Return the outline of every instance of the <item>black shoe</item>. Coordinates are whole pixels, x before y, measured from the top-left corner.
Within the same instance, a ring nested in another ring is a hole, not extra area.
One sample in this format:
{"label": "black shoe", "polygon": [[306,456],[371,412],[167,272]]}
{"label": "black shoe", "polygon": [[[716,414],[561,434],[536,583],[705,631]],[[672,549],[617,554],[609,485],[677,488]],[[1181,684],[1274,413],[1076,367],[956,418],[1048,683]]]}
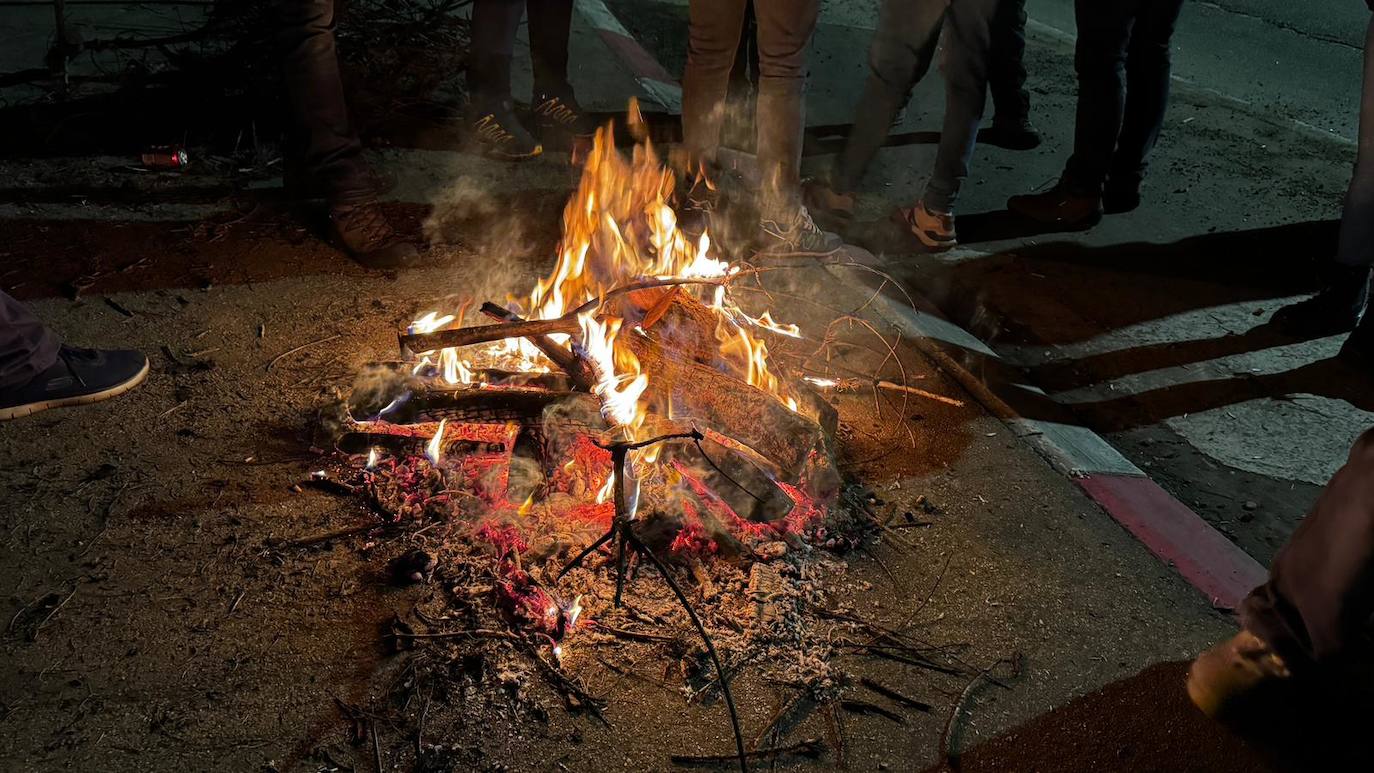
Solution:
{"label": "black shoe", "polygon": [[148,359],[140,352],[129,350],[104,350],[84,349],[62,346],[55,364],[24,385],[0,390],[0,420],[10,420],[53,408],[88,404],[108,399],[133,389],[145,379],[149,370]]}
{"label": "black shoe", "polygon": [[564,132],[573,136],[589,136],[595,133],[598,124],[587,115],[571,94],[549,94],[536,95],[531,111],[536,123],[536,128],[542,132],[550,130]]}
{"label": "black shoe", "polygon": [[1281,309],[1274,314],[1271,322],[1290,335],[1306,338],[1321,338],[1355,329],[1368,302],[1371,269],[1329,265],[1324,270],[1327,282],[1326,287],[1312,297]]}
{"label": "black shoe", "polygon": [[1357,325],[1345,341],[1340,349],[1339,356],[1344,359],[1349,360],[1366,367],[1374,365],[1374,321],[1367,316],[1364,321]]}
{"label": "black shoe", "polygon": [[1104,214],[1120,214],[1132,211],[1138,208],[1141,202],[1141,198],[1139,184],[1129,185],[1113,185],[1110,181],[1103,190],[1102,201]]}
{"label": "black shoe", "polygon": [[370,268],[402,268],[420,264],[419,252],[414,245],[397,234],[375,200],[353,205],[336,205],[330,209],[330,235],[333,242],[358,263]]}
{"label": "black shoe", "polygon": [[503,100],[496,104],[470,110],[468,117],[469,127],[472,137],[488,155],[505,160],[520,160],[537,156],[542,153],[543,147],[520,123],[515,114],[511,100]]}
{"label": "black shoe", "polygon": [[760,220],[760,252],[774,255],[797,254],[823,254],[835,252],[844,243],[837,235],[825,231],[816,225],[805,206],[798,205],[785,215]]}
{"label": "black shoe", "polygon": [[1043,140],[1041,135],[1030,122],[1028,118],[1023,118],[1012,121],[999,121],[995,116],[992,125],[979,131],[978,142],[1018,151],[1030,150],[1039,146]]}
{"label": "black shoe", "polygon": [[1091,227],[1100,222],[1105,211],[1100,195],[1083,195],[1061,181],[1045,192],[1013,196],[1008,199],[1007,207],[1011,211],[1041,223],[1053,225],[1067,229],[1083,229]]}

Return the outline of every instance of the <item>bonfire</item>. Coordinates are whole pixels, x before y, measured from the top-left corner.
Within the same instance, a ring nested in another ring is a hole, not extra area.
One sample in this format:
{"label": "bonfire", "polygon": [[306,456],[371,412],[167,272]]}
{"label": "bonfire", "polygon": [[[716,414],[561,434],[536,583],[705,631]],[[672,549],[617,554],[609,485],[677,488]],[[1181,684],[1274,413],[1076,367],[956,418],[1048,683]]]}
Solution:
{"label": "bonfire", "polygon": [[[620,606],[635,565],[652,566],[697,631],[732,715],[741,766],[746,758],[721,659],[711,637],[709,620],[760,614],[768,625],[797,627],[798,603],[780,613],[758,611],[764,595],[786,597],[780,559],[806,555],[816,546],[841,547],[862,539],[869,525],[858,508],[844,506],[833,460],[836,413],[812,385],[770,355],[803,338],[797,327],[745,309],[733,291],[763,270],[722,255],[706,229],[685,230],[674,209],[675,175],[646,140],[621,153],[608,126],[597,133],[577,190],[566,204],[554,268],[525,295],[426,311],[400,334],[401,361],[359,380],[340,425],[336,443],[351,464],[349,490],[359,492],[394,524],[443,524],[446,537],[434,556],[402,557],[401,574],[420,580],[441,572],[458,605],[482,599],[500,626],[480,628],[486,637],[521,642],[547,667],[560,670],[580,631],[622,630],[596,620]],[[421,635],[402,622],[392,633],[401,645]],[[596,702],[561,675],[560,684],[584,705]],[[791,647],[805,648],[804,636],[792,630]]]}

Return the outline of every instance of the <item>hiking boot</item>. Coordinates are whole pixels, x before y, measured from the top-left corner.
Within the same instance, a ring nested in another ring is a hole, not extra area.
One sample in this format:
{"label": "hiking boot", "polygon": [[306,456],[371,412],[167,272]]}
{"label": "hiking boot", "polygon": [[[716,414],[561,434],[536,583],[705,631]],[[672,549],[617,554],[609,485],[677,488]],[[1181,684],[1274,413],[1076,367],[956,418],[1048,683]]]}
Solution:
{"label": "hiking boot", "polygon": [[825,231],[816,225],[806,207],[798,204],[786,215],[760,220],[760,252],[777,255],[788,254],[818,254],[835,252],[843,243],[837,235]]}
{"label": "hiking boot", "polygon": [[469,111],[468,122],[472,137],[482,148],[487,155],[504,160],[520,160],[535,157],[542,153],[543,147],[521,124],[515,115],[512,101],[506,98],[483,109],[473,109]]}
{"label": "hiking boot", "polygon": [[928,209],[923,200],[918,202],[913,207],[900,210],[900,215],[911,232],[926,246],[934,250],[947,250],[957,245],[957,238],[955,226],[955,218],[952,212],[939,212]]}
{"label": "hiking boot", "polygon": [[597,128],[597,124],[582,108],[571,94],[566,94],[540,94],[534,99],[532,109],[537,129],[542,132],[550,130],[561,131],[573,136],[592,136]]}
{"label": "hiking boot", "polygon": [[1352,267],[1330,264],[1325,267],[1326,286],[1311,298],[1282,308],[1274,314],[1271,322],[1290,335],[1307,338],[1318,338],[1354,330],[1359,322],[1368,302],[1371,269],[1367,267]]}
{"label": "hiking boot", "polygon": [[1026,117],[1014,120],[999,121],[995,116],[992,125],[978,132],[979,142],[1017,151],[1031,150],[1039,146],[1044,139]]}
{"label": "hiking boot", "polygon": [[419,265],[419,252],[415,246],[396,233],[377,202],[369,201],[358,204],[332,206],[329,215],[331,241],[355,261],[368,268],[401,268]]}
{"label": "hiking boot", "polygon": [[1101,195],[1084,195],[1076,193],[1061,182],[1044,192],[1014,196],[1008,200],[1007,207],[1011,211],[1038,222],[1070,228],[1087,228],[1099,223],[1104,213]]}
{"label": "hiking boot", "polygon": [[695,177],[690,186],[686,188],[680,197],[676,209],[679,227],[687,234],[695,238],[709,227],[711,219],[719,208],[721,197],[719,187],[711,182],[703,173]]}
{"label": "hiking boot", "polygon": [[817,180],[808,180],[803,185],[803,200],[810,213],[823,223],[839,229],[845,229],[852,221],[856,198],[854,194],[837,192],[827,183]]}
{"label": "hiking boot", "polygon": [[1214,718],[1232,715],[1253,704],[1264,688],[1276,686],[1292,676],[1285,661],[1262,640],[1248,630],[1243,630],[1232,638],[1205,651],[1195,659],[1189,671],[1186,686],[1192,702],[1208,716]]}
{"label": "hiking boot", "polygon": [[9,420],[54,408],[88,404],[108,399],[133,389],[145,379],[149,370],[149,362],[141,352],[129,350],[97,350],[61,346],[54,364],[25,384],[0,390],[0,420]]}

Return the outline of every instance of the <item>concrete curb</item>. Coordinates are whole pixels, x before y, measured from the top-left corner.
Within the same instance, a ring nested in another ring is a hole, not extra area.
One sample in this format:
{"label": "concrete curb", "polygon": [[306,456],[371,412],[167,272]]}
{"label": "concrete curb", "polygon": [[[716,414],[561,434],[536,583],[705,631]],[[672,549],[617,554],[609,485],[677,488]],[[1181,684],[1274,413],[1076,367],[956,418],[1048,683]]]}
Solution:
{"label": "concrete curb", "polygon": [[[1251,589],[1267,580],[1267,571],[1255,560],[1155,482],[1096,433],[1079,425],[1042,391],[1023,382],[1019,374],[983,342],[946,318],[930,300],[913,295],[914,308],[879,292],[872,306],[880,317],[896,327],[940,367],[1040,453],[1056,469],[1073,479],[1084,493],[1161,560],[1169,565],[1219,609],[1236,609]],[[666,108],[669,103],[656,97],[655,89],[663,89],[679,113],[682,91],[659,62],[632,38],[601,0],[576,0],[578,9],[628,68],[647,93]],[[839,281],[850,282],[854,277],[840,273],[841,266],[824,266]],[[981,376],[964,363],[972,355],[980,365]],[[1023,406],[1034,406],[1033,414]]]}

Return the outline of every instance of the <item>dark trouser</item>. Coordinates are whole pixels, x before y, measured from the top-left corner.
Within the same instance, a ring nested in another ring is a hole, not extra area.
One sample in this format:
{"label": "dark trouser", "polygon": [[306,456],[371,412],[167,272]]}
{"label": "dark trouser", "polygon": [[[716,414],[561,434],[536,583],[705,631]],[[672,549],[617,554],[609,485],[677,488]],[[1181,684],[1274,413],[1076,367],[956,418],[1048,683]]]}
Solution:
{"label": "dark trouser", "polygon": [[511,98],[511,64],[518,27],[522,16],[528,7],[531,57],[535,95],[567,95],[571,90],[568,81],[568,46],[573,0],[475,0],[471,21],[471,59],[468,74],[473,99],[480,104],[489,104]]}
{"label": "dark trouser", "polygon": [[994,123],[1015,126],[1028,119],[1030,108],[1030,97],[1026,88],[1027,74],[1024,63],[1024,55],[1026,46],[1025,33],[1027,18],[1024,0],[1001,0],[995,12],[991,32],[992,37],[988,65],[988,86],[994,107]]}
{"label": "dark trouser", "polygon": [[371,199],[374,193],[367,167],[361,156],[362,145],[351,121],[345,98],[336,49],[335,30],[337,25],[335,0],[277,0],[278,22],[277,39],[283,66],[289,125],[287,153],[288,165],[306,175],[324,197],[337,204],[354,204]]}
{"label": "dark trouser", "polygon": [[1138,186],[1145,172],[1147,158],[1162,127],[1170,86],[1170,40],[1184,0],[1075,0],[1077,36],[1075,63],[1078,79],[1078,97],[1073,154],[1068,162],[1063,176],[1070,189],[1081,195],[1099,195],[1108,180],[1113,187],[1132,188]]}
{"label": "dark trouser", "polygon": [[1336,262],[1348,266],[1374,266],[1374,17],[1371,17],[1365,41],[1363,86],[1359,122],[1358,150],[1353,175],[1346,194],[1341,222]]}
{"label": "dark trouser", "polygon": [[[755,0],[759,73],[756,121],[758,159],[764,186],[766,212],[795,202],[799,181],[803,126],[803,97],[807,48],[817,20],[819,0]],[[689,51],[683,82],[683,126],[685,146],[698,162],[713,162],[720,140],[728,82],[743,27],[746,0],[691,0],[689,7]]]}
{"label": "dark trouser", "polygon": [[928,208],[939,211],[950,211],[967,176],[986,99],[992,20],[1000,0],[884,0],[869,57],[870,69],[845,148],[837,159],[831,185],[838,191],[854,192],[863,174],[886,139],[892,120],[917,82],[927,73],[938,44],[942,25],[946,27],[946,109],[934,168],[923,199]]}
{"label": "dark trouser", "polygon": [[1368,431],[1357,440],[1346,463],[1330,481],[1312,509],[1274,559],[1269,581],[1246,598],[1241,611],[1244,625],[1295,665],[1329,662],[1348,652],[1367,630],[1374,612],[1374,431]]}
{"label": "dark trouser", "polygon": [[0,389],[23,385],[55,363],[60,345],[56,337],[19,302],[7,294],[0,291]]}

